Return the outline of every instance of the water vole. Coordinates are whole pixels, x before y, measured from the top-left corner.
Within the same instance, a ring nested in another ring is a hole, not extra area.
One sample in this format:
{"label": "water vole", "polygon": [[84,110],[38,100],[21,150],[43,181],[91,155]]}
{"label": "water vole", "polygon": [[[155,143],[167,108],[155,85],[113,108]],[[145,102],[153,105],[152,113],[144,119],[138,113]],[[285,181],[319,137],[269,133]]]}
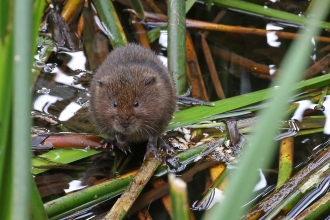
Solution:
{"label": "water vole", "polygon": [[148,140],[146,155],[151,152],[155,154],[156,146],[163,147],[166,145],[160,136],[164,131],[171,119],[175,110],[176,104],[175,86],[171,74],[159,59],[154,52],[141,46],[134,44],[127,44],[129,45],[117,48],[110,53],[105,60],[97,70],[90,85],[91,100],[90,101],[90,109],[92,117],[100,132],[116,138],[115,145],[125,152],[128,148],[128,142],[138,142]]}

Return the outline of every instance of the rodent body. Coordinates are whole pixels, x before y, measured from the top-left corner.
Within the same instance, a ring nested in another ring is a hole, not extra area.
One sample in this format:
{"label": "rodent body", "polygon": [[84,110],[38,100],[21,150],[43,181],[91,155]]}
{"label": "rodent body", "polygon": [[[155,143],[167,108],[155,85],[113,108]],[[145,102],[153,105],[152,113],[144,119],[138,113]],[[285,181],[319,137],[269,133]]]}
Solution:
{"label": "rodent body", "polygon": [[159,138],[172,118],[176,105],[176,95],[174,82],[171,74],[159,59],[154,52],[141,46],[134,44],[129,44],[123,47],[119,47],[112,51],[97,70],[91,83],[90,90],[91,95],[90,106],[90,111],[99,131],[117,139],[117,143],[124,151],[127,146],[127,142],[138,142],[148,140],[148,147],[153,147],[159,142]]}

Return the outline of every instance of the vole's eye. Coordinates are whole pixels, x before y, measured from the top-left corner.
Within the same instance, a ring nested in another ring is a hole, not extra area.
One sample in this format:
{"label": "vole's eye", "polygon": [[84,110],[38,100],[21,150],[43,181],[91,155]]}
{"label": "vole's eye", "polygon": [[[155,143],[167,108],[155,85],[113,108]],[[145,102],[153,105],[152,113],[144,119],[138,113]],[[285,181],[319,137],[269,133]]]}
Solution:
{"label": "vole's eye", "polygon": [[113,105],[114,108],[118,107],[117,106],[117,102],[114,102]]}
{"label": "vole's eye", "polygon": [[139,104],[136,100],[134,103],[134,107],[138,107],[139,105]]}

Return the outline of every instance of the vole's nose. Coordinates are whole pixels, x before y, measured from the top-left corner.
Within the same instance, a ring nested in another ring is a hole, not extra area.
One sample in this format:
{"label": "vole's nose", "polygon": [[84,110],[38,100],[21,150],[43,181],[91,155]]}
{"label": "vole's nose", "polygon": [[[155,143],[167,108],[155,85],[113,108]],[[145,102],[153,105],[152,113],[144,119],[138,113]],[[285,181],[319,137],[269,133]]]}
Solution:
{"label": "vole's nose", "polygon": [[120,124],[123,128],[127,129],[129,126],[130,125],[129,120],[128,118],[125,118],[121,120]]}

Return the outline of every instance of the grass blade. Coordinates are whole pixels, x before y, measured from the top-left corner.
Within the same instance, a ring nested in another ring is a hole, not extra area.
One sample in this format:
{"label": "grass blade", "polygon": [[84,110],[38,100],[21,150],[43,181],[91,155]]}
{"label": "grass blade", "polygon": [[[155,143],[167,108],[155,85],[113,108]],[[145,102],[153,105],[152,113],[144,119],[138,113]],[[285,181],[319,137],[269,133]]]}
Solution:
{"label": "grass blade", "polygon": [[185,1],[169,0],[168,3],[168,55],[168,69],[173,73],[176,86],[177,90],[177,94],[181,95],[186,93],[188,87],[186,75],[186,39],[185,16]]}
{"label": "grass blade", "polygon": [[30,91],[32,51],[32,24],[33,18],[32,14],[33,4],[33,0],[26,0],[23,4],[15,0],[14,9],[14,27],[13,31],[14,35],[13,48],[14,52],[13,61],[13,115],[12,156],[12,175],[13,179],[12,186],[12,206],[10,210],[12,218],[10,219],[25,219],[30,214],[29,210],[30,206],[30,187],[31,183],[30,162],[30,134],[31,120],[30,116],[31,106],[31,95]]}

